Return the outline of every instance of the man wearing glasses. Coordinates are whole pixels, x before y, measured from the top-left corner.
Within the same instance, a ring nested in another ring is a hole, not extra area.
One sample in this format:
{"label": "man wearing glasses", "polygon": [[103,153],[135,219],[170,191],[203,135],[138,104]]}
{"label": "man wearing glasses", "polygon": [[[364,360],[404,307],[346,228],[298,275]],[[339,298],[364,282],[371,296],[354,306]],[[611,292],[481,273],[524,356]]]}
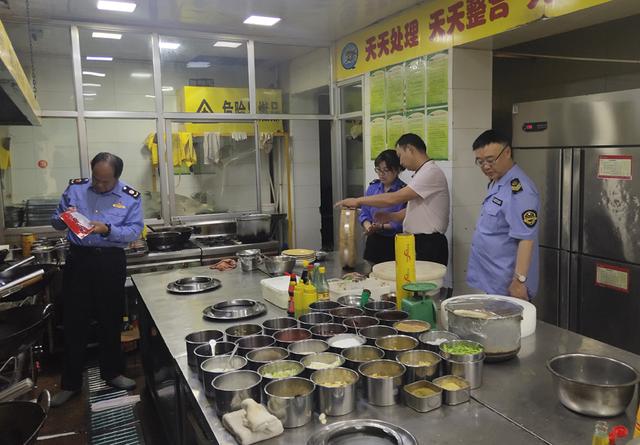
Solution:
{"label": "man wearing glasses", "polygon": [[509,139],[495,130],[486,130],[473,143],[475,162],[490,181],[473,237],[467,272],[467,282],[470,286],[490,294],[508,295],[529,301],[536,294],[538,287],[538,225],[539,195],[534,183],[514,161]]}

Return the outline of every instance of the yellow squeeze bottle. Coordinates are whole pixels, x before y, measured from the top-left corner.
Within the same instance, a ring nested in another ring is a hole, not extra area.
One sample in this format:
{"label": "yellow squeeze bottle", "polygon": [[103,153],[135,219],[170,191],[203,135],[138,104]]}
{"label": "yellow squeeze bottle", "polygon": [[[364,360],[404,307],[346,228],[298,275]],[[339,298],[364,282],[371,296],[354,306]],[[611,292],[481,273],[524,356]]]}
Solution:
{"label": "yellow squeeze bottle", "polygon": [[311,284],[307,284],[304,288],[303,303],[303,313],[305,314],[309,312],[310,310],[309,306],[317,300],[317,295],[315,287]]}
{"label": "yellow squeeze bottle", "polygon": [[294,308],[295,318],[298,318],[305,313],[304,310],[304,299],[305,285],[301,279],[297,284],[294,289]]}

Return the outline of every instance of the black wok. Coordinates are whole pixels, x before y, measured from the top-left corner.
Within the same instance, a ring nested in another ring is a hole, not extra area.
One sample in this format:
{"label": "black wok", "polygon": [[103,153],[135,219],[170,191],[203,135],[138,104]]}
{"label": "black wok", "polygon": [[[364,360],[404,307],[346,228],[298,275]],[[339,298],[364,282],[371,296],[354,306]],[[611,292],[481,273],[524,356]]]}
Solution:
{"label": "black wok", "polygon": [[6,271],[0,272],[0,287],[12,281],[41,269],[45,271],[41,281],[28,286],[21,290],[1,300],[2,301],[16,301],[21,300],[27,297],[35,295],[45,289],[55,274],[59,269],[57,266],[49,264],[45,264],[41,265],[27,265]]}
{"label": "black wok", "polygon": [[44,330],[45,324],[53,309],[53,305],[50,304],[46,306],[38,305],[28,305],[12,308],[4,311],[0,311],[0,359],[5,359],[27,349],[40,339]]}
{"label": "black wok", "polygon": [[147,244],[149,251],[157,251],[178,250],[182,248],[183,244],[180,240],[180,233],[174,231],[169,232],[158,232],[148,233],[146,237]]}
{"label": "black wok", "polygon": [[193,232],[193,227],[185,226],[162,226],[158,227],[153,227],[151,228],[154,233],[173,232],[178,232],[180,235],[180,242],[183,244],[187,242],[190,238]]}
{"label": "black wok", "polygon": [[50,396],[48,391],[44,390],[38,398],[38,403],[26,401],[16,401],[0,403],[0,443],[4,445],[30,445],[35,443],[37,439],[38,433],[44,424],[49,410],[50,402]]}

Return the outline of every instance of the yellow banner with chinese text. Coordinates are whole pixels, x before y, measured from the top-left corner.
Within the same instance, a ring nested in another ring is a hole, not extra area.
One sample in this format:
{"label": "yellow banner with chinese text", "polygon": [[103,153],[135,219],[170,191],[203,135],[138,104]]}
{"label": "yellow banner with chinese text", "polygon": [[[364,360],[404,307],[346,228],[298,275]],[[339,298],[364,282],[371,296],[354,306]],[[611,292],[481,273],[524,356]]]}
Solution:
{"label": "yellow banner with chinese text", "polygon": [[[612,0],[551,0],[553,1],[546,0],[545,13],[545,17],[556,17],[568,14],[610,2]],[[537,0],[540,4],[545,0]]]}

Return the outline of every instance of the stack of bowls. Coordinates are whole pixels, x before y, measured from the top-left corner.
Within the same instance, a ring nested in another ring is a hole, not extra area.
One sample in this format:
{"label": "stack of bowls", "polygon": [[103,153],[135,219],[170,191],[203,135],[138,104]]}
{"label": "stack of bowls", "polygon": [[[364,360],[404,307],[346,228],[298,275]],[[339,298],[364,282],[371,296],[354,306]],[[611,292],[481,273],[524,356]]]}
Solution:
{"label": "stack of bowls", "polygon": [[[476,389],[480,387],[482,383],[482,377],[483,363],[485,356],[484,350],[481,344],[466,340],[454,340],[440,344],[440,355],[444,361],[444,373],[460,377],[466,380],[472,389]],[[466,346],[471,347],[478,351],[477,353],[452,353],[450,348],[454,348],[457,346]]]}

